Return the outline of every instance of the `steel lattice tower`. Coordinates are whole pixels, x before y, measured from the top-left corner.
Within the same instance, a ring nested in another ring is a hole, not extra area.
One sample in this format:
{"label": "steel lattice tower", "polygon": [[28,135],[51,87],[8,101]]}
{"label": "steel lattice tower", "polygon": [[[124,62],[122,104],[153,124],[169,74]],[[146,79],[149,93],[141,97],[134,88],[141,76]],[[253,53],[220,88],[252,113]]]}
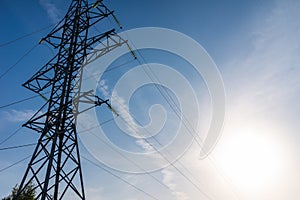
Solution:
{"label": "steel lattice tower", "polygon": [[[18,195],[21,194],[28,184],[33,183],[37,186],[33,189],[37,190],[36,199],[63,199],[67,195],[73,199],[85,199],[83,180],[76,129],[76,116],[78,112],[78,105],[81,101],[80,99],[85,98],[85,102],[91,99],[91,103],[98,102],[95,104],[107,103],[107,101],[93,101],[93,92],[80,91],[81,85],[80,79],[75,79],[83,73],[83,66],[95,59],[107,53],[123,44],[127,44],[127,42],[117,35],[114,29],[110,29],[97,34],[92,35],[89,30],[92,26],[110,16],[120,26],[118,21],[111,10],[106,7],[101,0],[91,3],[86,0],[72,0],[71,4],[65,16],[41,42],[46,42],[55,48],[58,53],[43,67],[28,80],[23,86],[36,93],[40,94],[47,102],[24,126],[25,126],[41,134],[39,139],[19,187]],[[100,48],[94,49],[95,46],[105,40]],[[42,108],[47,108],[47,112],[41,112]]]}

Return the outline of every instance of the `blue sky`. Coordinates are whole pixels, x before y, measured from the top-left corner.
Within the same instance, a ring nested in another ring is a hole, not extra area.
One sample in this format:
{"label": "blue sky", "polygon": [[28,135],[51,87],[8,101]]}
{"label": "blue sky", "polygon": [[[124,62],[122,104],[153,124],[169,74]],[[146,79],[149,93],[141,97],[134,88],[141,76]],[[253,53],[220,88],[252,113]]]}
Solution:
{"label": "blue sky", "polygon": [[[240,1],[236,0],[222,1],[202,1],[191,0],[186,2],[165,0],[142,1],[134,0],[120,1],[112,0],[107,2],[107,6],[114,9],[125,30],[148,26],[170,28],[192,37],[206,49],[220,70],[226,90],[227,99],[226,118],[221,139],[212,153],[210,158],[199,160],[199,146],[193,145],[175,165],[180,169],[213,199],[226,199],[259,200],[272,199],[279,200],[300,198],[298,187],[300,183],[299,114],[300,67],[299,62],[300,45],[299,36],[300,29],[299,16],[300,3],[296,0]],[[64,0],[16,1],[2,0],[0,8],[1,31],[0,44],[10,41],[23,35],[50,25],[64,14],[68,6]],[[112,171],[131,183],[138,186],[160,199],[200,199],[205,197],[172,167],[168,167],[151,174],[168,186],[169,190],[163,187],[147,174],[142,175],[128,174]],[[24,98],[29,97],[33,94],[20,85],[52,57],[54,52],[45,45],[39,45],[7,74],[0,79],[2,92],[0,106]],[[88,199],[123,199],[130,200],[150,198],[107,173],[83,160],[84,177]],[[44,103],[40,97],[27,102],[0,109],[0,142],[21,125]],[[12,65],[51,30],[47,29],[5,46],[0,47],[1,62],[0,75]],[[12,187],[21,181],[28,159],[18,165],[0,173],[0,197],[7,195]],[[144,104],[143,94],[155,92],[151,87],[146,87],[140,95],[136,94],[136,107],[132,108],[132,112],[141,119],[143,124],[149,119],[144,115],[151,104],[159,102],[161,98],[152,98]],[[32,153],[33,147],[0,152],[0,170]],[[0,148],[9,146],[36,142],[38,135],[24,128],[16,136],[0,146]],[[153,62],[166,62],[178,69],[183,62],[167,55],[155,57],[152,52],[142,51],[146,58]],[[203,81],[193,82],[204,94],[200,106],[204,109],[203,124],[209,122],[209,102]],[[123,71],[119,70],[106,75],[105,80],[110,88]],[[85,148],[81,143],[81,153],[93,159]],[[109,124],[105,128],[113,132],[116,128]],[[129,142],[119,142],[122,147],[128,147]],[[187,71],[182,70],[190,79],[195,80]],[[170,119],[175,118],[171,111],[167,109]],[[110,139],[118,144],[118,135]],[[197,95],[201,99],[202,93]],[[207,125],[202,125],[204,130]],[[108,112],[104,111],[109,118]]]}

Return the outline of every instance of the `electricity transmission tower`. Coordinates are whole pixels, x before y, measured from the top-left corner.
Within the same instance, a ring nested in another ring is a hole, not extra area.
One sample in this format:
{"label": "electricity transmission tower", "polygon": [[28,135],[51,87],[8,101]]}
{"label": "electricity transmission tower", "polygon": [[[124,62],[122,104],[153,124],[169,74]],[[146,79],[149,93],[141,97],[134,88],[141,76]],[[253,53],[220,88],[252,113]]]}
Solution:
{"label": "electricity transmission tower", "polygon": [[[76,129],[76,117],[78,113],[78,104],[84,102],[90,102],[92,107],[103,103],[107,105],[107,100],[102,100],[93,96],[93,91],[81,91],[81,79],[76,79],[76,77],[82,77],[83,67],[94,59],[95,59],[128,42],[117,35],[114,29],[104,30],[102,33],[92,34],[90,28],[99,22],[108,18],[112,18],[121,27],[113,12],[106,7],[101,0],[91,3],[86,0],[72,0],[66,15],[54,28],[47,36],[43,38],[40,42],[46,42],[57,49],[57,54],[43,67],[28,80],[23,86],[40,95],[47,101],[41,109],[27,122],[23,125],[39,133],[40,137],[34,151],[19,187],[18,195],[32,182],[37,186],[34,188],[37,192],[36,199],[62,199],[66,197],[74,199],[85,199],[83,180]],[[101,44],[101,48],[94,49],[97,44]],[[46,112],[41,111],[46,108]]]}

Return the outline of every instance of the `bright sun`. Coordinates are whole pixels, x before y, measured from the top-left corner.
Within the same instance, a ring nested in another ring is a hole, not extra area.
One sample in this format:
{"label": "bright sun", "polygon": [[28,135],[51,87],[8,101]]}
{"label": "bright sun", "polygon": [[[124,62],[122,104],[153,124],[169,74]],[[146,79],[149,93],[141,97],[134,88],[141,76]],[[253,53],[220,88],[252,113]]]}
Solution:
{"label": "bright sun", "polygon": [[240,189],[249,192],[259,192],[259,190],[270,189],[273,183],[278,181],[283,174],[283,164],[285,159],[283,153],[283,148],[271,135],[273,134],[260,132],[256,130],[240,130],[224,141],[220,153],[219,151],[217,162],[219,166],[228,178]]}

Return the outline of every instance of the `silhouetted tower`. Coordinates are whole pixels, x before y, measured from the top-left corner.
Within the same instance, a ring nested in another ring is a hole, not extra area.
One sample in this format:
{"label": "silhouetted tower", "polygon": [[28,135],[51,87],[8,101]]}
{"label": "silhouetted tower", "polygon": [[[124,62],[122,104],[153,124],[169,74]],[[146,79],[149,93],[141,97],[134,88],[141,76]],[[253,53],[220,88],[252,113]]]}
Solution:
{"label": "silhouetted tower", "polygon": [[[36,186],[37,193],[36,198],[41,200],[50,199],[62,199],[67,196],[72,199],[85,199],[83,179],[77,137],[76,126],[76,113],[78,113],[78,105],[81,101],[80,99],[85,98],[85,103],[89,100],[93,103],[93,92],[80,91],[81,85],[81,81],[75,77],[81,77],[83,66],[92,60],[100,57],[123,44],[128,43],[116,34],[114,29],[101,30],[101,33],[91,34],[90,28],[97,23],[107,18],[111,18],[120,26],[118,21],[111,10],[106,7],[101,0],[91,3],[86,0],[72,0],[71,4],[65,16],[54,28],[47,36],[43,38],[40,42],[46,42],[55,48],[59,52],[51,60],[28,80],[23,86],[36,93],[40,94],[47,102],[24,126],[25,126],[41,134],[39,139],[20,185],[18,193],[19,195],[29,183],[33,182]],[[94,49],[95,46],[105,40],[100,49]],[[107,104],[107,100],[105,101],[97,99],[97,105],[103,103]],[[41,112],[43,108],[47,108],[47,112]],[[75,99],[78,101],[71,101]]]}

